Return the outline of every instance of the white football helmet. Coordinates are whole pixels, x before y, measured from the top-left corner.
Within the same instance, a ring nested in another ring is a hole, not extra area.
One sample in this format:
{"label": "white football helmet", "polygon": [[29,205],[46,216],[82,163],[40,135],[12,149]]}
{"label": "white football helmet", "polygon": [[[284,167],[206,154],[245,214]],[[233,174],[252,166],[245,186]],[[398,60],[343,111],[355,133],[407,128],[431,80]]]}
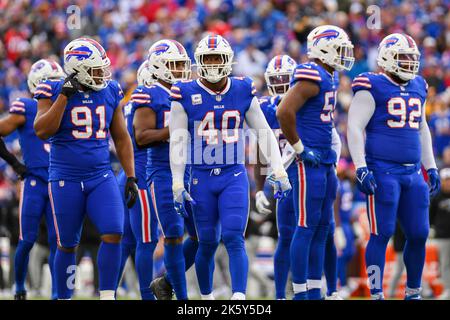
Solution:
{"label": "white football helmet", "polygon": [[[178,81],[186,80],[190,79],[191,71],[191,61],[183,45],[176,41],[164,39],[156,42],[150,47],[148,57],[148,68],[151,74],[153,74],[156,78],[172,84]],[[179,64],[180,62],[184,63],[182,70]]]}
{"label": "white football helmet", "polygon": [[294,71],[296,66],[296,62],[288,55],[277,55],[270,61],[268,65],[264,74],[269,93],[271,96],[280,95],[284,95],[288,91],[290,82]]}
{"label": "white football helmet", "polygon": [[352,68],[355,60],[353,53],[353,49],[354,47],[345,31],[338,27],[330,25],[318,26],[310,32],[307,38],[307,49],[308,57],[312,59],[318,59],[324,63],[338,71],[349,70]]}
{"label": "white football helmet", "polygon": [[28,87],[31,93],[34,93],[37,86],[40,82],[49,79],[56,79],[63,78],[66,76],[62,68],[58,63],[51,60],[41,59],[34,63],[31,67],[27,80]]}
{"label": "white football helmet", "polygon": [[403,34],[395,33],[385,37],[381,42],[378,49],[377,64],[385,71],[391,73],[406,81],[413,80],[419,71],[420,61],[420,53],[416,44],[411,36]]}
{"label": "white football helmet", "polygon": [[156,81],[153,77],[153,75],[150,71],[148,67],[148,60],[145,60],[140,66],[137,71],[137,78],[138,86],[149,86]]}
{"label": "white football helmet", "polygon": [[[197,72],[200,78],[203,78],[212,83],[217,83],[223,78],[228,76],[232,73],[232,68],[234,53],[231,47],[226,39],[219,35],[210,35],[203,38],[198,44],[194,54],[197,68]],[[205,64],[204,58],[208,55],[220,55],[222,58],[222,63],[216,64]]]}
{"label": "white football helmet", "polygon": [[64,70],[69,75],[75,72],[77,72],[76,79],[83,85],[97,91],[106,88],[111,78],[110,61],[103,47],[95,40],[88,38],[79,38],[70,42],[64,49]]}

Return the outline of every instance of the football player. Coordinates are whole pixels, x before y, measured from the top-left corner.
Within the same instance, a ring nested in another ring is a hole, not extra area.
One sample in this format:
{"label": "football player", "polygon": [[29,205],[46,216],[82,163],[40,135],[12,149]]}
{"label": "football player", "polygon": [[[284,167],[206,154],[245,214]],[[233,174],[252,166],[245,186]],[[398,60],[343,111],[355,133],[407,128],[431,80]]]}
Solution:
{"label": "football player", "polygon": [[[270,96],[260,98],[259,103],[266,120],[273,131],[279,143],[280,152],[283,153],[285,147],[287,142],[282,133],[276,115],[276,109],[283,96],[287,92],[296,64],[296,63],[289,55],[277,55],[269,62],[264,76]],[[286,285],[290,268],[290,249],[291,241],[295,228],[295,219],[294,204],[292,196],[290,192],[286,198],[276,203],[276,217],[278,233],[278,240],[276,250],[274,256],[274,276],[276,299],[286,299]],[[267,215],[272,212],[266,207],[271,204],[264,193],[265,175],[261,172],[262,166],[262,161],[258,161],[254,173],[256,185],[256,207],[259,213]],[[289,178],[292,185],[292,180],[296,175],[297,168],[295,164],[290,164],[287,170]]]}
{"label": "football player", "polygon": [[344,30],[334,26],[324,25],[316,28],[309,34],[307,40],[308,56],[312,62],[297,65],[290,89],[282,100],[277,110],[277,116],[284,135],[295,151],[298,157],[298,175],[293,186],[294,192],[294,207],[296,212],[297,224],[291,247],[291,269],[293,275],[294,299],[321,299],[321,278],[324,267],[325,245],[333,212],[332,208],[337,188],[337,179],[334,166],[337,160],[336,151],[332,149],[332,140],[340,139],[333,125],[333,111],[335,107],[338,82],[338,71],[350,70],[354,62],[353,51],[353,46]]}
{"label": "football player", "polygon": [[[75,251],[79,241],[84,217],[86,213],[97,228],[102,240],[98,254],[99,281],[100,299],[113,301],[118,280],[121,257],[121,242],[124,214],[121,192],[125,192],[128,207],[132,207],[138,197],[134,165],[133,147],[125,123],[121,108],[118,108],[123,93],[118,83],[111,80],[110,62],[103,47],[95,40],[88,38],[80,38],[70,42],[64,49],[64,69],[69,76],[64,80],[49,80],[39,83],[34,96],[38,101],[38,111],[33,125],[38,137],[42,139],[51,139],[49,178],[49,191],[53,214],[58,246],[54,265],[57,283],[58,299],[70,299],[74,290]],[[108,141],[110,134],[114,142],[118,156],[127,177],[124,191],[120,191],[111,167]]]}
{"label": "football player", "polygon": [[[244,163],[244,147],[243,124],[245,120],[249,127],[258,131],[260,149],[271,164],[272,173],[270,178],[275,187],[276,196],[285,197],[291,188],[286,172],[283,167],[277,142],[260,108],[253,82],[249,77],[230,77],[234,53],[226,39],[218,35],[209,35],[201,40],[195,50],[195,58],[199,79],[175,83],[171,89],[172,104],[169,123],[171,156],[170,160],[173,182],[172,186],[176,209],[182,213],[192,204],[199,242],[195,263],[202,299],[213,299],[212,288],[212,280],[214,268],[214,254],[221,239],[228,251],[233,295],[231,299],[245,299],[248,271],[248,260],[245,249],[244,235],[248,219],[249,207],[249,184]],[[189,161],[192,169],[190,191],[186,189],[183,181],[185,168],[188,161],[188,147],[191,155]]]}
{"label": "football player", "polygon": [[[17,98],[11,105],[8,116],[0,120],[0,136],[8,135],[17,129],[19,134],[19,141],[27,171],[22,182],[19,207],[19,242],[16,250],[14,263],[15,273],[15,300],[26,300],[25,282],[28,266],[29,253],[38,235],[39,226],[42,216],[45,216],[48,233],[48,239],[50,251],[49,260],[50,271],[54,280],[53,262],[56,250],[56,237],[48,192],[48,171],[50,146],[49,142],[39,139],[34,132],[33,125],[37,110],[37,100],[28,98]],[[41,59],[33,64],[28,75],[27,83],[30,93],[34,94],[39,83],[45,80],[59,80],[65,76],[64,72],[59,64],[51,60]],[[52,298],[56,300],[56,284],[52,280]]]}
{"label": "football player", "polygon": [[[440,189],[440,181],[433,154],[431,137],[425,116],[425,106],[428,86],[425,80],[418,75],[420,53],[413,38],[405,34],[396,33],[385,37],[379,45],[377,63],[383,72],[377,74],[371,73],[363,73],[355,78],[352,85],[354,96],[349,110],[348,125],[348,139],[350,152],[356,167],[357,180],[359,189],[367,195],[367,209],[371,234],[366,250],[366,263],[372,299],[384,299],[382,287],[386,247],[390,238],[394,232],[396,220],[399,220],[407,240],[404,251],[404,258],[407,274],[406,299],[421,299],[421,279],[425,258],[425,245],[429,230],[428,210],[430,194],[434,195]],[[421,172],[421,164],[427,170],[430,185],[428,186]]]}
{"label": "football player", "polygon": [[[172,298],[172,287],[178,300],[188,299],[185,271],[191,267],[198,247],[195,229],[191,213],[184,217],[177,214],[173,205],[170,164],[169,159],[169,130],[168,125],[170,109],[170,87],[176,81],[189,79],[191,71],[191,62],[184,47],[176,41],[164,39],[155,43],[149,48],[148,63],[149,69],[155,79],[154,83],[149,87],[139,87],[133,92],[132,101],[136,110],[134,120],[135,139],[140,148],[148,147],[147,159],[146,163],[147,185],[151,195],[151,207],[160,224],[164,238],[164,259],[167,275],[156,279],[151,284],[151,289],[158,300],[167,300]],[[183,243],[185,225],[190,236]],[[188,174],[184,182],[188,183]]]}
{"label": "football player", "polygon": [[[150,209],[150,197],[146,183],[146,173],[147,153],[147,149],[141,149],[137,146],[134,134],[133,120],[136,110],[135,104],[140,105],[134,100],[140,100],[133,94],[130,102],[123,107],[123,111],[127,128],[133,144],[136,177],[139,191],[138,200],[132,208],[128,209],[126,206],[126,199],[124,198],[125,219],[124,220],[124,231],[122,239],[122,253],[120,275],[121,275],[126,262],[130,255],[135,251],[135,265],[138,276],[141,295],[142,300],[154,300],[154,296],[150,289],[150,284],[153,278],[153,255],[158,239],[157,219]],[[137,72],[138,89],[147,88],[151,86],[154,81],[153,77],[148,67],[148,60],[142,63]],[[117,177],[118,182],[120,189],[125,188],[127,177],[123,169]]]}

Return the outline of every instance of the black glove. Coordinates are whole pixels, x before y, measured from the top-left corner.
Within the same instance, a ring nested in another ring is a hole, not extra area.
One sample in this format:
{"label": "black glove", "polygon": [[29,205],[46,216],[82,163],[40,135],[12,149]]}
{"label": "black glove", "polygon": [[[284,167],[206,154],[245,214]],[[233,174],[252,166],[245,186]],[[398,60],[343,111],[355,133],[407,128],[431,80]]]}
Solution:
{"label": "black glove", "polygon": [[12,167],[15,172],[20,180],[23,180],[27,171],[27,169],[25,165],[17,161],[17,162],[12,165]]}
{"label": "black glove", "polygon": [[72,74],[68,76],[65,80],[60,93],[64,95],[68,98],[72,96],[74,94],[81,90],[81,86],[77,79],[75,77],[77,73],[72,73]]}
{"label": "black glove", "polygon": [[137,199],[138,195],[137,178],[135,177],[128,177],[126,182],[125,189],[125,198],[127,202],[127,207],[129,208],[133,207]]}

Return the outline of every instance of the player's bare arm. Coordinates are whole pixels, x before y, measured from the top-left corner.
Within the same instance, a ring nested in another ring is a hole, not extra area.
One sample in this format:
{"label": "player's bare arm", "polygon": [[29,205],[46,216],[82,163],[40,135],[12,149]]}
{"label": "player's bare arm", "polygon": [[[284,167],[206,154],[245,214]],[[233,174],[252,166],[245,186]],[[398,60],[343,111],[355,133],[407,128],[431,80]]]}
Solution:
{"label": "player's bare arm", "polygon": [[154,111],[149,108],[140,108],[136,110],[135,115],[133,121],[133,125],[136,141],[139,147],[146,147],[158,142],[165,141],[169,139],[169,128],[167,127],[160,129],[156,129],[156,115]]}
{"label": "player's bare arm", "polygon": [[127,177],[135,177],[134,158],[132,143],[129,135],[126,128],[125,122],[121,108],[117,108],[114,113],[113,118],[110,129],[111,135],[114,142],[117,153],[118,158],[124,170]]}
{"label": "player's bare arm", "polygon": [[[296,113],[305,103],[309,99],[319,94],[320,90],[318,85],[308,81],[297,82],[292,88],[290,88],[278,107],[276,113],[280,126],[285,137],[292,146],[296,145],[300,140],[296,128]],[[296,150],[298,154],[300,152]]]}
{"label": "player's bare arm", "polygon": [[1,119],[0,120],[0,136],[6,136],[10,134],[15,130],[25,124],[26,119],[25,116],[17,114],[9,114],[9,115]]}
{"label": "player's bare arm", "polygon": [[57,132],[60,126],[61,122],[67,103],[68,98],[64,95],[60,94],[54,103],[49,99],[40,99],[38,102],[38,109],[34,123],[34,128],[37,136],[43,140],[47,139],[53,135]]}

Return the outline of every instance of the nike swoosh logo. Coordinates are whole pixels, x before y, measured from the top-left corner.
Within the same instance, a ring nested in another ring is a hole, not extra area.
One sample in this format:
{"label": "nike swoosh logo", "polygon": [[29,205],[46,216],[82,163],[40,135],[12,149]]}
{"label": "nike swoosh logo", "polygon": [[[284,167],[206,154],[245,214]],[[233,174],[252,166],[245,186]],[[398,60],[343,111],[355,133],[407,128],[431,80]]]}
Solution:
{"label": "nike swoosh logo", "polygon": [[106,174],[102,176],[106,178],[107,177],[108,177],[109,174]]}
{"label": "nike swoosh logo", "polygon": [[311,68],[311,66],[307,65],[302,66],[306,68]]}
{"label": "nike swoosh logo", "polygon": [[243,173],[241,172],[237,173],[234,173],[235,178],[236,177],[240,175],[241,174]]}
{"label": "nike swoosh logo", "polygon": [[309,152],[308,153],[308,154],[313,156],[315,154],[311,151]]}
{"label": "nike swoosh logo", "polygon": [[136,89],[137,92],[142,92],[142,89]]}

